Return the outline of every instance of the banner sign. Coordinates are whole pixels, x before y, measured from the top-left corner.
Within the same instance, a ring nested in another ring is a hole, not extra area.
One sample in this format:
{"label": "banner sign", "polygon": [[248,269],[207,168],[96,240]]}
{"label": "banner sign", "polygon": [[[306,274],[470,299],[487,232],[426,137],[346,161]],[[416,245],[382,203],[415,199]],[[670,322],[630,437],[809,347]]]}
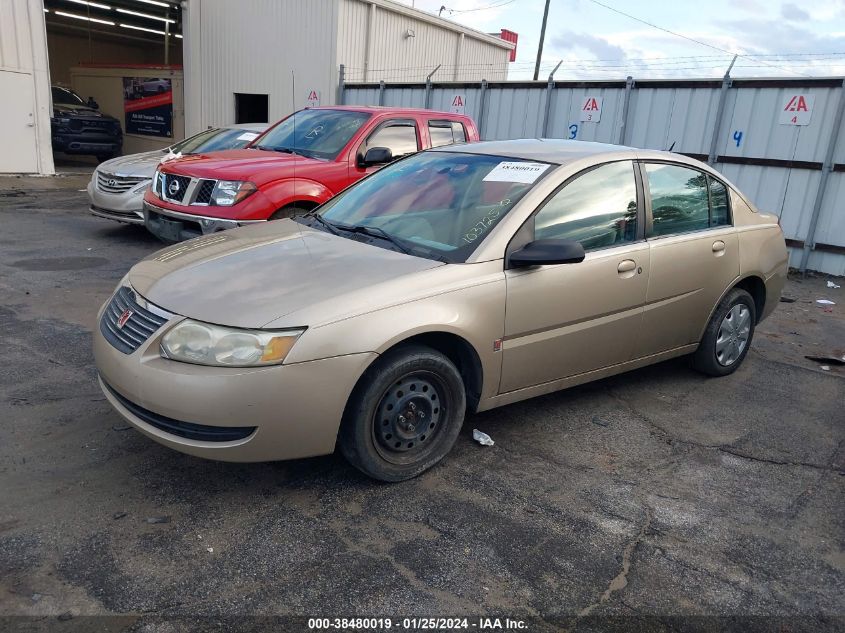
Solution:
{"label": "banner sign", "polygon": [[168,79],[141,77],[123,77],[125,128],[126,133],[169,138],[173,135],[172,131],[173,109],[172,82]]}

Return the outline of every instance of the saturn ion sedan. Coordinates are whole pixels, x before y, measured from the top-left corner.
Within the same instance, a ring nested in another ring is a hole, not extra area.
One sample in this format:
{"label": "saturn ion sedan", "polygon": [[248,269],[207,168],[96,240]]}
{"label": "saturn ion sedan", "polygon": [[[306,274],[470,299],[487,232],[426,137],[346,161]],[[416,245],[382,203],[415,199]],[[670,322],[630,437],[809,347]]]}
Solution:
{"label": "saturn ion sedan", "polygon": [[518,140],[443,147],[400,160],[350,187],[308,215],[208,235],[162,250],[134,266],[101,310],[94,348],[101,387],[112,406],[138,430],[168,447],[200,457],[241,462],[300,458],[340,451],[356,468],[386,482],[408,479],[436,464],[452,448],[467,412],[482,411],[687,354],[702,373],[721,377],[736,371],[749,351],[756,325],[776,307],[787,274],[787,252],[777,216],[762,213],[726,179],[705,164],[677,154],[574,141]]}

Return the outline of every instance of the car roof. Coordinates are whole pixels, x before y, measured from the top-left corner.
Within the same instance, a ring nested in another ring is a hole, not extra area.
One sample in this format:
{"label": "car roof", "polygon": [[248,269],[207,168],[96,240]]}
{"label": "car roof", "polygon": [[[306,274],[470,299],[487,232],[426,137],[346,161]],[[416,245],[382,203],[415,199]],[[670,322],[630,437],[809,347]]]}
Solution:
{"label": "car roof", "polygon": [[310,107],[305,109],[318,110],[342,110],[375,114],[393,113],[397,114],[418,115],[422,114],[429,115],[436,115],[440,117],[447,116],[453,118],[468,118],[468,116],[464,115],[435,110],[421,108],[403,107],[377,106],[324,106]]}
{"label": "car roof", "polygon": [[468,144],[442,146],[430,151],[458,152],[491,155],[546,162],[561,165],[580,159],[602,154],[610,154],[639,152],[633,148],[619,145],[593,142],[557,139],[516,139],[499,141],[485,141]]}
{"label": "car roof", "polygon": [[222,126],[227,129],[240,129],[258,131],[264,131],[270,127],[270,123],[243,123],[241,124],[234,124]]}

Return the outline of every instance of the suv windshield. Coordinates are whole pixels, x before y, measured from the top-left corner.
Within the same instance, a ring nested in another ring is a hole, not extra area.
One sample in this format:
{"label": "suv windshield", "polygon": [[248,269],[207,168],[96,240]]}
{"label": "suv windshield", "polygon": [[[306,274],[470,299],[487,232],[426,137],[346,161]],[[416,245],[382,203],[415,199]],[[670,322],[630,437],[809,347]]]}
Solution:
{"label": "suv windshield", "polygon": [[183,155],[243,148],[249,143],[260,136],[261,132],[256,130],[223,128],[218,128],[201,132],[172,146],[171,150],[175,153],[182,153]]}
{"label": "suv windshield", "polygon": [[491,230],[551,168],[550,164],[497,156],[453,152],[431,151],[414,155],[384,168],[329,201],[319,209],[319,218],[305,216],[299,221],[346,236],[372,240],[373,244],[419,256],[453,263],[464,262]]}
{"label": "suv windshield", "polygon": [[298,111],[278,124],[263,137],[253,148],[297,153],[308,157],[328,160],[332,160],[336,157],[362,125],[372,115],[363,112],[315,109]]}
{"label": "suv windshield", "polygon": [[52,100],[54,104],[60,104],[78,106],[86,106],[86,102],[78,95],[74,92],[72,90],[56,86],[51,86]]}

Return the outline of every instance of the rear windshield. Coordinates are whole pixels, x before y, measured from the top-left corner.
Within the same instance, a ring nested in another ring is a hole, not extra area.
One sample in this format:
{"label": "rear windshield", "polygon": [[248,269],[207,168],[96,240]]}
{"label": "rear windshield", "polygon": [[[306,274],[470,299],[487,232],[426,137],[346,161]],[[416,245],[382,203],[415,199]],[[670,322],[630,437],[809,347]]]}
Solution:
{"label": "rear windshield", "polygon": [[387,234],[412,254],[453,263],[464,262],[496,225],[536,183],[553,169],[551,164],[497,156],[455,152],[429,152],[417,154],[386,167],[348,189],[322,206],[318,212],[323,220],[331,224],[313,222],[312,226],[326,230],[334,229],[344,236],[359,240],[362,234],[372,239],[373,244],[387,248],[398,247],[383,235]]}
{"label": "rear windshield", "polygon": [[347,144],[354,135],[370,117],[370,113],[339,110],[318,110],[302,110],[287,118],[274,127],[257,143],[253,147],[261,149],[285,152],[292,152],[313,158],[333,160]]}
{"label": "rear windshield", "polygon": [[245,129],[238,129],[218,128],[201,132],[172,146],[173,153],[192,154],[242,148],[260,136],[261,132]]}

